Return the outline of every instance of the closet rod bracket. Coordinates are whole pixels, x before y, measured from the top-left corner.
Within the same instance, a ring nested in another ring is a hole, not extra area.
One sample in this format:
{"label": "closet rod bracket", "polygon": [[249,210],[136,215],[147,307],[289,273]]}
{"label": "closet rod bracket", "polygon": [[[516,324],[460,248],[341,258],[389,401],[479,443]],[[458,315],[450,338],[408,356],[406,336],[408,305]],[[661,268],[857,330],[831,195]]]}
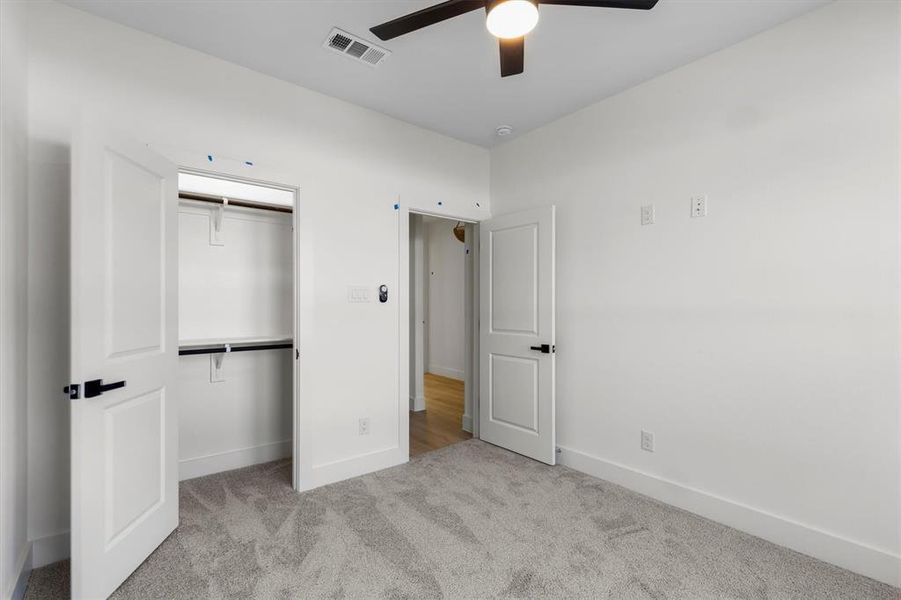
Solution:
{"label": "closet rod bracket", "polygon": [[220,203],[214,206],[211,210],[211,214],[210,245],[220,246],[225,245],[222,229],[225,209],[229,202],[227,197],[222,197]]}

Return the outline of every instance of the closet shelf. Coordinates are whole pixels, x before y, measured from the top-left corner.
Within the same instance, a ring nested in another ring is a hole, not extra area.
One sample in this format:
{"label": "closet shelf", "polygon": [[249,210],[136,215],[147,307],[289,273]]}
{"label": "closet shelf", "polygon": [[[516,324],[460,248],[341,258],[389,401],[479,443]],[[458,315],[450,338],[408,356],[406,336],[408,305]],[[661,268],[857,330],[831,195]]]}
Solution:
{"label": "closet shelf", "polygon": [[184,340],[179,343],[179,355],[217,354],[221,353],[293,348],[293,338],[229,338],[194,340]]}

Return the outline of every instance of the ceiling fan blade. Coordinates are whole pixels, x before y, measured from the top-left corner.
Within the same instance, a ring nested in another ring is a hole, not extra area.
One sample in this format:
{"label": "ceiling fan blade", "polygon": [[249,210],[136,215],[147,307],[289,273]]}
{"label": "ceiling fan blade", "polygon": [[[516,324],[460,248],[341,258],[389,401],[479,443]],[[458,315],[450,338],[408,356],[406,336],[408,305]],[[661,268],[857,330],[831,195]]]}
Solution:
{"label": "ceiling fan blade", "polygon": [[499,39],[500,53],[500,63],[501,77],[505,77],[522,73],[524,70],[524,37],[510,39]]}
{"label": "ceiling fan blade", "polygon": [[380,39],[386,41],[411,32],[460,15],[485,7],[485,0],[449,0],[441,3],[372,27],[370,31]]}
{"label": "ceiling fan blade", "polygon": [[629,9],[650,10],[657,4],[658,0],[539,0],[539,4],[579,6],[592,7],[617,8]]}

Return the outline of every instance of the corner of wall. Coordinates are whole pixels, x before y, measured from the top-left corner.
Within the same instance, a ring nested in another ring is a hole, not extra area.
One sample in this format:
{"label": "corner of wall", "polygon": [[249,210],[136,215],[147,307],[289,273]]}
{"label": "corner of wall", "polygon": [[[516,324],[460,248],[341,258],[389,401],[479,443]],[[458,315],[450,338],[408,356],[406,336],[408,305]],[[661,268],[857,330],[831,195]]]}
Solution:
{"label": "corner of wall", "polygon": [[8,594],[9,600],[24,600],[28,582],[32,569],[32,544],[28,541],[19,559],[16,571],[17,575],[14,586]]}
{"label": "corner of wall", "polygon": [[27,5],[23,2],[0,2],[0,104],[4,108],[0,126],[0,170],[3,174],[0,185],[0,319],[0,435],[4,439],[0,461],[0,587],[0,592],[6,597],[19,598],[24,592],[31,561],[31,547],[27,539],[27,398],[27,269],[28,247],[27,162]]}

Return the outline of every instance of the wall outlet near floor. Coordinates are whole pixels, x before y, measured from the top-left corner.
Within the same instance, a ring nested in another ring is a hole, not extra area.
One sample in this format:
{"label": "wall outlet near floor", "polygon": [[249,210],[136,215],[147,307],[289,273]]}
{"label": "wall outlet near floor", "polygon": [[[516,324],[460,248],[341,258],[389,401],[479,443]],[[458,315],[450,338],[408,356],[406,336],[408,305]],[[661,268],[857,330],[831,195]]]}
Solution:
{"label": "wall outlet near floor", "polygon": [[694,218],[703,217],[707,216],[707,195],[702,195],[700,196],[695,196],[691,198],[691,217]]}
{"label": "wall outlet near floor", "polygon": [[650,452],[654,452],[654,434],[645,430],[641,430],[641,449]]}
{"label": "wall outlet near floor", "polygon": [[370,423],[369,418],[359,418],[359,435],[368,435],[370,430]]}
{"label": "wall outlet near floor", "polygon": [[641,208],[641,226],[655,224],[655,209],[653,203],[648,205],[643,205]]}

